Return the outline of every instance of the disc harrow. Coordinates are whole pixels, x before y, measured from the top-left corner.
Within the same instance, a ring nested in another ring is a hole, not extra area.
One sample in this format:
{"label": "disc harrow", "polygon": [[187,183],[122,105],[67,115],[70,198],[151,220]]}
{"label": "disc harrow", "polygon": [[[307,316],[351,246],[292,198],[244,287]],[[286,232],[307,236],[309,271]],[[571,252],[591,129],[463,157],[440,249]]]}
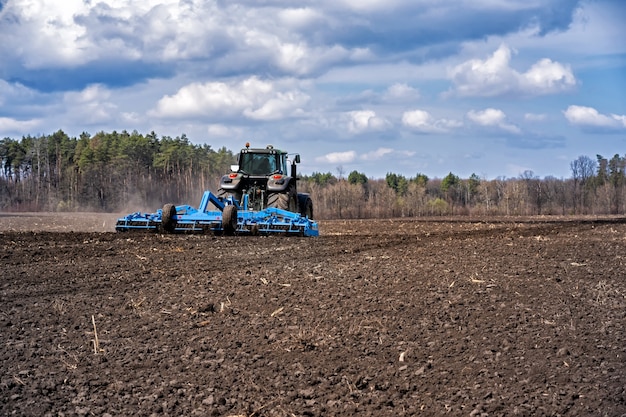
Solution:
{"label": "disc harrow", "polygon": [[[118,219],[115,227],[117,232],[140,231],[150,231],[164,233],[211,233],[229,235],[281,235],[308,236],[319,236],[318,223],[301,214],[273,207],[268,207],[261,210],[249,210],[247,196],[243,196],[242,205],[231,197],[225,198],[218,197],[210,191],[205,191],[200,204],[197,208],[187,205],[180,205],[166,204],[154,213],[147,213],[135,212]],[[208,210],[211,203],[217,210]]]}

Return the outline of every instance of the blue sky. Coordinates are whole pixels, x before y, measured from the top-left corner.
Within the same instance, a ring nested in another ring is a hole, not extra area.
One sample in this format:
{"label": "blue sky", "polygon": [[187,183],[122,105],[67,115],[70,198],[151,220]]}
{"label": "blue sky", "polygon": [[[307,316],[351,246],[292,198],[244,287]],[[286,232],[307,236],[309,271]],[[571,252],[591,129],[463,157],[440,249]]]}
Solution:
{"label": "blue sky", "polygon": [[0,137],[49,134],[61,129],[70,135],[127,130],[175,137],[184,134],[194,143],[237,150],[249,140],[254,147],[269,144],[302,155],[301,173],[361,171],[371,178],[383,178],[388,171],[412,177],[419,173],[439,179],[451,172],[465,179],[474,173],[486,179],[516,177],[528,170],[539,176],[571,177],[570,163],[580,156],[626,154],[626,2],[619,0],[242,0],[182,0],[178,1],[0,0]]}

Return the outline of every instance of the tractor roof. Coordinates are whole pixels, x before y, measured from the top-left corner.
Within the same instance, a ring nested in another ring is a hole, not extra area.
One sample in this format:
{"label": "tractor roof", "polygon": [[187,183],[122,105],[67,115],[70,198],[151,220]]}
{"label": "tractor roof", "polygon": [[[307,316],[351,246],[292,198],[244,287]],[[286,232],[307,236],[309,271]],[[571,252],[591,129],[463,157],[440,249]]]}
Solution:
{"label": "tractor roof", "polygon": [[251,148],[249,147],[249,143],[246,143],[246,147],[241,150],[242,153],[254,153],[261,154],[265,153],[270,154],[287,154],[287,152],[282,150],[276,149],[271,145],[269,145],[265,148]]}

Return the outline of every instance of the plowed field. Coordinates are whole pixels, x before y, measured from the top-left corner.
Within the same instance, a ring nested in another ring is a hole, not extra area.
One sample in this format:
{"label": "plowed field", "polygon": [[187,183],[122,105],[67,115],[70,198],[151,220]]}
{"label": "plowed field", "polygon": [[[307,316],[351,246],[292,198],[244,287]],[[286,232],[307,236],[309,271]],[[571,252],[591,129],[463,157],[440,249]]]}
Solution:
{"label": "plowed field", "polygon": [[5,215],[0,215],[0,416],[39,416],[397,416],[626,415],[626,223],[618,219],[557,219],[321,221],[319,238],[176,235],[113,232],[114,216]]}

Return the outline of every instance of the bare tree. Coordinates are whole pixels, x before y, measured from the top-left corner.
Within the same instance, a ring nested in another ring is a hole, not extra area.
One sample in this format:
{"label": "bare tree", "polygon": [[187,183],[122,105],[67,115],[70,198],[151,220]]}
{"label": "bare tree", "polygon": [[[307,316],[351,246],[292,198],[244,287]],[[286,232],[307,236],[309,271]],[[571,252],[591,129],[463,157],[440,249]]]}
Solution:
{"label": "bare tree", "polygon": [[589,180],[593,177],[598,163],[587,156],[579,156],[577,159],[571,162],[570,166],[572,173],[572,178],[574,183],[573,210],[576,213],[587,213],[588,207],[587,207],[589,188]]}

